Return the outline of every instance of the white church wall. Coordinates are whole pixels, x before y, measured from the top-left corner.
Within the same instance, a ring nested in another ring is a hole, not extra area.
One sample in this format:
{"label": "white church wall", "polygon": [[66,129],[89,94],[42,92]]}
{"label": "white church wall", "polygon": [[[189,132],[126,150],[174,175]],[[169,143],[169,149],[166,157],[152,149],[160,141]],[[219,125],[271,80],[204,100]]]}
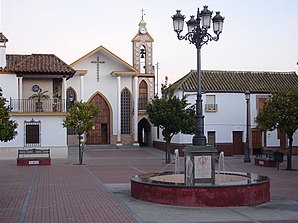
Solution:
{"label": "white church wall", "polygon": [[75,90],[77,98],[75,99],[80,100],[81,100],[80,82],[80,80],[81,76],[79,74],[75,74],[75,76],[74,76],[68,80],[67,80],[66,84],[67,82],[67,88],[70,87],[71,87]]}
{"label": "white church wall", "polygon": [[[117,76],[110,73],[117,71],[128,71],[128,67],[122,62],[118,59],[103,50],[101,50],[91,55],[86,57],[80,60],[80,61],[73,65],[73,68],[77,70],[85,70],[88,72],[83,76],[84,86],[84,97],[85,101],[90,100],[94,94],[98,92],[100,94],[105,98],[110,107],[112,113],[111,118],[112,127],[111,125],[111,142],[115,142],[114,138],[117,136],[118,110],[118,101],[117,94],[118,90],[117,85]],[[120,74],[120,93],[125,87],[129,90],[131,94],[131,99],[132,101],[131,106],[133,106],[133,75],[128,73],[129,74]],[[81,78],[78,73],[76,76],[67,82],[67,86],[71,86],[78,92],[78,98],[80,98],[80,88]],[[90,63],[96,61],[98,56],[99,61],[104,61],[104,63],[99,64],[99,74],[98,72],[96,63]]]}

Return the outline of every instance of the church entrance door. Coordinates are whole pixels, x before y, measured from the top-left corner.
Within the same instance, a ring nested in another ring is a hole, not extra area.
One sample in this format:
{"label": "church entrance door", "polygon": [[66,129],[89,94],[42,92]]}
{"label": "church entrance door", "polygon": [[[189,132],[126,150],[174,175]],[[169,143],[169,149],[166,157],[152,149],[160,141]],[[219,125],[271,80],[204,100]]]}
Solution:
{"label": "church entrance door", "polygon": [[92,130],[88,131],[87,136],[86,144],[88,145],[105,144],[110,144],[110,110],[108,105],[106,101],[100,94],[97,94],[93,96],[93,97],[90,101],[90,103],[94,103],[96,105],[100,108],[100,110],[99,114],[95,117],[94,122],[94,126]]}
{"label": "church entrance door", "polygon": [[144,147],[146,146],[150,146],[150,141],[151,143],[150,136],[150,125],[147,119],[145,118],[143,118],[139,121],[138,126],[138,139],[139,145]]}

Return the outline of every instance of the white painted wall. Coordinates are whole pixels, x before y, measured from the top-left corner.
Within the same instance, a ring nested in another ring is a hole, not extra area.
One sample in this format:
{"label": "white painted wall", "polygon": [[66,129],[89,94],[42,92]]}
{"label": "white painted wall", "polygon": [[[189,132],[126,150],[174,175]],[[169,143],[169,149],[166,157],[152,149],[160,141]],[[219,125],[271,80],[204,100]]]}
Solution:
{"label": "white painted wall", "polygon": [[8,101],[10,98],[17,99],[18,97],[18,80],[15,74],[0,74],[0,85],[2,89],[2,91],[3,97],[5,97]]}
{"label": "white painted wall", "polygon": [[51,148],[51,158],[62,158],[67,156],[67,148],[68,150],[67,141],[67,135],[66,128],[63,128],[61,124],[65,117],[61,115],[54,116],[44,115],[45,116],[38,115],[22,116],[18,115],[16,116],[11,116],[11,120],[16,120],[18,124],[17,132],[18,132],[17,136],[13,140],[6,142],[0,142],[0,158],[17,158],[17,149],[23,149],[25,145],[24,136],[25,136],[24,129],[25,129],[24,122],[32,120],[37,121],[41,121],[41,148]]}
{"label": "white painted wall", "polygon": [[4,43],[1,43],[0,50],[0,67],[4,68],[6,65],[6,47],[2,44]]}
{"label": "white painted wall", "polygon": [[[107,100],[111,107],[112,113],[113,124],[112,129],[112,134],[115,135],[117,134],[117,125],[118,121],[117,108],[117,77],[110,74],[114,71],[127,71],[128,69],[122,62],[101,50],[81,60],[73,66],[74,69],[79,70],[87,70],[87,73],[84,77],[84,95],[85,101],[88,101],[94,94],[98,92],[104,96]],[[131,95],[131,100],[133,100],[133,78],[131,74],[121,75],[121,92],[125,87],[130,91]],[[76,74],[76,76],[71,79],[67,81],[67,86],[70,86],[74,88],[78,94],[78,98],[80,98],[80,76]],[[99,65],[99,82],[97,82],[97,68],[96,63],[91,63],[91,61],[96,61],[97,57],[99,57],[100,61],[104,61],[105,63]],[[130,105],[133,106],[133,103]],[[130,108],[133,109],[133,107]]]}
{"label": "white painted wall", "polygon": [[[207,138],[207,131],[216,131],[216,143],[231,143],[232,139],[233,131],[243,131],[243,142],[245,141],[246,135],[246,114],[247,112],[245,94],[243,93],[208,93],[202,95],[203,101],[203,111],[205,126],[204,133]],[[258,113],[256,101],[256,94],[250,94],[250,123],[252,129],[256,127],[255,119]],[[216,99],[216,103],[218,106],[218,110],[215,112],[209,112],[205,111],[205,107],[206,95],[215,95]],[[192,143],[193,135],[178,134],[173,137],[171,143]],[[279,140],[277,137],[277,130],[271,132],[267,132],[267,146],[280,146]],[[184,93],[187,97],[188,102],[192,105],[195,104],[196,97],[196,93]],[[298,131],[294,135],[294,140],[293,145],[298,145]],[[156,130],[154,130],[153,135],[153,140],[162,141],[162,136],[158,140],[156,134]],[[181,98],[184,92],[180,91],[175,93],[175,95]]]}

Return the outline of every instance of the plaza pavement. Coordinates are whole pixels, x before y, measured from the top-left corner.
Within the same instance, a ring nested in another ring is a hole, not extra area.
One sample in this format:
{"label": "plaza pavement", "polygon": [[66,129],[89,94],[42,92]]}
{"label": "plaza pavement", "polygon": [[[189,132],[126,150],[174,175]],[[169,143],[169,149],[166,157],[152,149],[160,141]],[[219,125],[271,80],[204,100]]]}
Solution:
{"label": "plaza pavement", "polygon": [[[251,172],[271,177],[271,201],[265,204],[255,206],[212,208],[207,207],[201,208],[162,205],[133,199],[130,195],[130,177],[136,174],[147,172],[155,172],[175,169],[173,164],[168,165],[164,164],[164,153],[152,148],[136,148],[126,147],[119,149],[102,147],[87,147],[84,157],[84,165],[77,165],[78,161],[77,148],[70,148],[68,159],[52,159],[52,166],[16,166],[16,160],[0,160],[0,223],[18,223],[69,222],[90,223],[94,222],[113,223],[125,223],[135,222],[156,223],[160,222],[169,223],[229,222],[256,223],[291,223],[298,222],[298,171],[285,171],[286,162],[281,164],[280,169],[257,166],[252,163],[243,163],[243,156],[225,157],[225,170],[233,171]],[[298,169],[298,158],[296,155],[293,159],[293,168]]]}

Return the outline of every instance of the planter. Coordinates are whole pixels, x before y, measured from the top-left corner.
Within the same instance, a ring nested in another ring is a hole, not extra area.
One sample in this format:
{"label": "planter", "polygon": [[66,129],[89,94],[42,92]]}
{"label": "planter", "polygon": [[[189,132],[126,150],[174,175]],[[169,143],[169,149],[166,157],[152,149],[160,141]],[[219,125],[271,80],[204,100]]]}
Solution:
{"label": "planter", "polygon": [[36,112],[42,112],[43,110],[42,106],[42,102],[40,101],[38,102],[36,102]]}

